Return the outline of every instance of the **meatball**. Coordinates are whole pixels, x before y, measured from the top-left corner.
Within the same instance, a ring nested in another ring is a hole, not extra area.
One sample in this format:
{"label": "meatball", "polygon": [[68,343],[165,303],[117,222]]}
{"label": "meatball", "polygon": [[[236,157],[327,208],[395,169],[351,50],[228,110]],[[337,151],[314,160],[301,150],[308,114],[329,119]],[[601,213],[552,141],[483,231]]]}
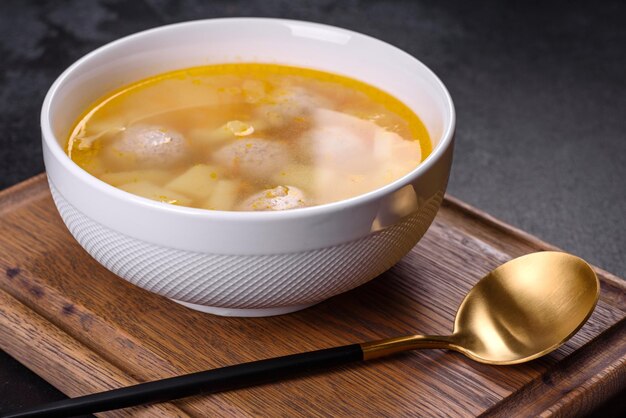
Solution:
{"label": "meatball", "polygon": [[318,96],[299,88],[294,88],[290,91],[274,98],[274,103],[258,106],[255,111],[255,118],[261,120],[260,127],[280,128],[292,123],[298,118],[302,118],[308,116],[313,109],[321,107],[327,107],[329,104],[327,100],[322,97]]}
{"label": "meatball", "polygon": [[375,165],[372,156],[373,136],[379,128],[373,123],[339,112],[327,109],[317,109],[312,113],[313,127],[300,138],[300,145],[310,153],[315,163],[321,166],[343,171],[358,173],[370,171]]}
{"label": "meatball", "polygon": [[189,153],[187,142],[183,136],[176,131],[153,125],[135,125],[125,129],[117,140],[111,145],[115,155],[121,159],[130,158],[137,165],[143,167],[149,166],[153,167],[157,166],[161,167],[175,165],[185,158]]}
{"label": "meatball", "polygon": [[285,143],[258,138],[252,138],[248,139],[238,139],[222,147],[213,154],[213,159],[217,164],[250,177],[261,177],[270,176],[289,162],[289,154],[287,146]]}
{"label": "meatball", "polygon": [[241,210],[254,211],[275,211],[299,208],[307,206],[307,201],[303,192],[298,188],[290,186],[279,186],[272,189],[267,189],[250,196],[241,206]]}

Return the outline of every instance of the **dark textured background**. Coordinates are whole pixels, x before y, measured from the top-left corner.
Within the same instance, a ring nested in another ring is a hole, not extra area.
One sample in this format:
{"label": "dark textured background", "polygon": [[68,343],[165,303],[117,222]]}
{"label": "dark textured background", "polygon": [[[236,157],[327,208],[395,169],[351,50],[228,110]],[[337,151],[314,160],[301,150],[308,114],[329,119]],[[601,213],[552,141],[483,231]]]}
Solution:
{"label": "dark textured background", "polygon": [[[308,20],[346,27],[383,39],[418,57],[441,77],[454,98],[458,115],[457,143],[449,193],[621,276],[626,276],[626,184],[626,1],[591,2],[553,1],[538,2],[474,1],[229,1],[155,0],[133,1],[22,1],[0,0],[0,189],[43,171],[38,116],[44,94],[56,76],[76,59],[99,46],[127,34],[168,23],[204,18],[232,16],[266,16]],[[0,412],[19,406],[63,396],[6,355],[0,352]]]}

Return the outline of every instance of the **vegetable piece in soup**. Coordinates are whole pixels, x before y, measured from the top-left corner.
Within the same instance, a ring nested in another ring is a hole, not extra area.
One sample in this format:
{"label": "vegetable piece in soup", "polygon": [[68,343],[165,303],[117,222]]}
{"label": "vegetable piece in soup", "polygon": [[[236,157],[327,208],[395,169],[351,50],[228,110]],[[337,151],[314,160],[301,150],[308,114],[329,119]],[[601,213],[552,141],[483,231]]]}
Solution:
{"label": "vegetable piece in soup", "polygon": [[99,179],[127,192],[163,203],[212,210],[245,211],[282,211],[335,202],[373,191],[402,177],[416,168],[431,150],[429,135],[418,116],[399,100],[375,87],[347,77],[310,69],[270,64],[248,63],[197,67],[161,74],[124,87],[105,96],[92,105],[77,121],[68,139],[66,151],[73,161]]}

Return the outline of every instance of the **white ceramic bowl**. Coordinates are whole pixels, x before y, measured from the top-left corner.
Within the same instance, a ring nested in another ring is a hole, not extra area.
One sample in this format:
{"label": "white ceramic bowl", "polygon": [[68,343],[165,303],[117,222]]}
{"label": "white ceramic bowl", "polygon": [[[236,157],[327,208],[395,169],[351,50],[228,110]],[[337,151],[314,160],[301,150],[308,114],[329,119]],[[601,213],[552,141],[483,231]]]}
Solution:
{"label": "white ceramic bowl", "polygon": [[[41,115],[44,157],[51,191],[60,214],[73,236],[97,261],[116,274],[138,286],[200,310],[221,315],[263,316],[294,312],[365,283],[391,267],[417,243],[434,218],[444,194],[451,166],[455,120],[453,102],[441,81],[419,61],[389,44],[355,32],[319,24],[277,19],[236,18],[196,21],[156,28],[115,41],[81,58],[57,79],[46,96]],[[88,105],[109,91],[142,78],[180,68],[215,63],[252,61],[303,66],[346,75],[370,83],[399,98],[422,118],[434,143],[433,151],[424,162],[403,178],[369,193],[335,203],[283,212],[238,212],[210,211],[169,205],[132,195],[102,182],[75,165],[62,150],[72,124]]]}

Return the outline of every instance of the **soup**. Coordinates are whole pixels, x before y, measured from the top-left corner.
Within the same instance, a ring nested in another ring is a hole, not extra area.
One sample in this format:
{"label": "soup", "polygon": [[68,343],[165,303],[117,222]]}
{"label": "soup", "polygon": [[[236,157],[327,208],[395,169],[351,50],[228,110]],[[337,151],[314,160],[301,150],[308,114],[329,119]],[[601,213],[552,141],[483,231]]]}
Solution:
{"label": "soup", "polygon": [[190,68],[158,75],[135,83],[110,93],[92,105],[77,121],[68,139],[66,150],[72,160],[100,180],[125,191],[164,203],[212,210],[247,211],[286,210],[335,202],[372,191],[396,180],[413,170],[431,151],[429,136],[418,116],[399,100],[372,86],[350,78],[316,70],[272,64],[224,64]]}

